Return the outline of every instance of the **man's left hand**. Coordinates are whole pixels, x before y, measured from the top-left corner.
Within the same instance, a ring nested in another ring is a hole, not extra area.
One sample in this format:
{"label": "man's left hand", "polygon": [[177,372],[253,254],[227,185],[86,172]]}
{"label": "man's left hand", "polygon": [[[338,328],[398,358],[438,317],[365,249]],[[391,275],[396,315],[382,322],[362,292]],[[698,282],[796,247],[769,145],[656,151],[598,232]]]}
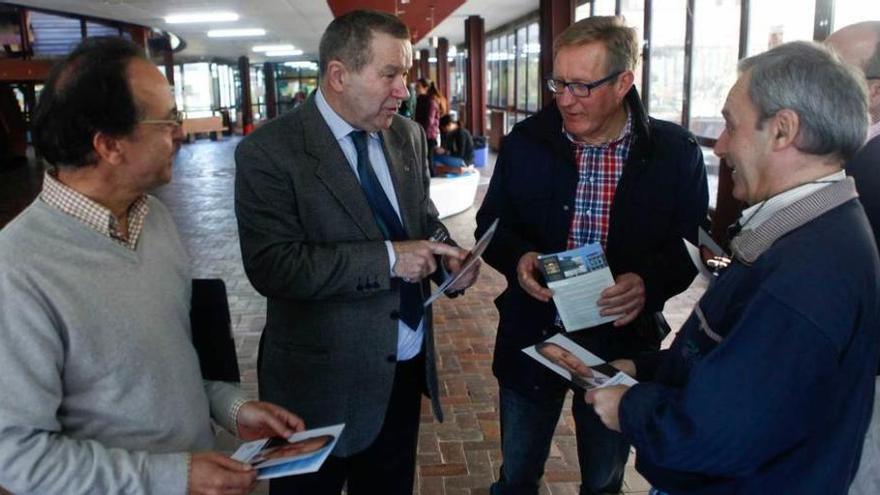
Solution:
{"label": "man's left hand", "polygon": [[286,438],[295,433],[306,429],[303,420],[294,414],[279,406],[267,402],[257,401],[248,401],[241,406],[237,414],[238,436],[244,440],[252,440],[274,436]]}
{"label": "man's left hand", "polygon": [[626,273],[617,277],[614,285],[602,291],[597,302],[602,316],[620,316],[613,322],[614,326],[619,327],[631,322],[643,311],[645,304],[645,287],[644,282],[640,276],[634,273]]}
{"label": "man's left hand", "polygon": [[621,385],[617,385],[608,387],[593,389],[585,393],[585,399],[587,403],[592,404],[596,413],[607,428],[617,432],[621,431],[619,419],[619,405],[623,395],[628,391],[629,387]]}
{"label": "man's left hand", "polygon": [[[477,260],[475,265],[470,271],[470,272],[464,275],[447,289],[449,291],[458,291],[466,289],[473,285],[478,278],[481,265],[481,260]],[[464,264],[465,260],[453,257],[445,256],[444,255],[443,260],[444,265],[451,276],[453,276],[460,271]]]}

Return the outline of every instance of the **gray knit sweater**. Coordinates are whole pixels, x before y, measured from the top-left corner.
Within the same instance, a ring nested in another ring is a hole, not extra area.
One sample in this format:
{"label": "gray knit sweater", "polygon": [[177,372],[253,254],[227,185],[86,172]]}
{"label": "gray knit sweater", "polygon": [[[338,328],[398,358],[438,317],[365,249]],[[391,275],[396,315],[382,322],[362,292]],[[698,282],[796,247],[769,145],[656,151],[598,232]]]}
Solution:
{"label": "gray knit sweater", "polygon": [[186,254],[167,209],[153,197],[149,199],[150,210],[135,252],[126,248],[38,199],[0,233],[0,461],[0,485],[17,494],[184,494],[187,486],[188,451],[211,449],[213,442],[210,413],[226,428],[232,427],[232,410],[243,401],[243,394],[232,385],[202,381],[197,357],[191,342],[189,323],[190,280]]}

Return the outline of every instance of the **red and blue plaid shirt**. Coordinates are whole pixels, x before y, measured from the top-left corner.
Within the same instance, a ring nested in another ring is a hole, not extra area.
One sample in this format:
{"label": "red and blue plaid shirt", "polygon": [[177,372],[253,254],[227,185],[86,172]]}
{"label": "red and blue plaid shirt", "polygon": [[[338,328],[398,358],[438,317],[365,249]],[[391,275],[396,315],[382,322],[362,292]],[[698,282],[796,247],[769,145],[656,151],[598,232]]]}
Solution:
{"label": "red and blue plaid shirt", "polygon": [[565,133],[571,143],[579,176],[575,197],[574,210],[568,236],[567,249],[573,249],[587,244],[600,242],[604,250],[606,246],[611,208],[617,185],[622,174],[624,165],[630,151],[632,139],[632,118],[628,115],[625,125],[618,137],[612,141],[598,145],[591,145],[577,141],[569,133]]}

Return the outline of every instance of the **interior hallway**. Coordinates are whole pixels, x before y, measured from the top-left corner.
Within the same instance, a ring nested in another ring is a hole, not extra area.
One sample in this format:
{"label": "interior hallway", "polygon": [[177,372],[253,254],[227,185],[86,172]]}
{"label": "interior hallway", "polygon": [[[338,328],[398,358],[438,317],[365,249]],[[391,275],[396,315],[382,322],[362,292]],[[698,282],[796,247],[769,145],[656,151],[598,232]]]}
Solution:
{"label": "interior hallway", "polygon": [[[435,423],[424,401],[419,448],[417,492],[422,495],[446,494],[451,495],[486,494],[501,465],[499,428],[497,414],[497,384],[490,370],[497,316],[493,300],[504,288],[504,279],[485,264],[479,283],[462,297],[453,300],[442,298],[435,304],[435,322],[441,390],[447,420],[443,424]],[[204,140],[183,146],[175,165],[174,181],[155,193],[172,211],[192,260],[195,278],[223,278],[227,286],[232,320],[244,388],[256,397],[256,362],[259,337],[265,321],[265,301],[248,282],[242,266],[233,206],[234,149],[240,138],[227,138],[218,142]],[[579,482],[573,424],[570,413],[565,413],[557,427],[541,494],[577,494]],[[40,172],[32,165],[0,173],[0,226],[28,203],[39,188]],[[474,208],[444,220],[456,240],[466,247],[472,247],[476,208],[483,199],[492,165],[479,170],[484,175]],[[680,326],[704,288],[696,282],[690,289],[668,304],[666,314],[674,330]],[[625,494],[646,494],[649,487],[630,464],[627,468]],[[268,493],[263,483],[255,493]],[[227,439],[223,439],[222,445],[235,446]]]}

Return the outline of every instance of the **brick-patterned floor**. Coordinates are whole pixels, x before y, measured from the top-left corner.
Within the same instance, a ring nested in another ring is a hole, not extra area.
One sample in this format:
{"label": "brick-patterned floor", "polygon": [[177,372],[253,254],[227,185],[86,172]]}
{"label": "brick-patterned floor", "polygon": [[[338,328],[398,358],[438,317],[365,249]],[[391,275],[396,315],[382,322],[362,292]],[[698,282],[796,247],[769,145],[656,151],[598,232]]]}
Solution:
{"label": "brick-patterned floor", "polygon": [[[462,297],[452,300],[441,298],[435,305],[435,320],[441,389],[447,420],[442,424],[434,421],[427,407],[423,407],[418,459],[417,492],[422,495],[446,494],[451,495],[486,494],[501,465],[499,427],[497,413],[497,384],[490,370],[497,318],[493,300],[503,289],[505,282],[498,272],[484,266],[479,284]],[[226,281],[244,387],[252,394],[256,393],[255,366],[259,336],[265,321],[265,299],[259,296],[247,280],[242,267],[232,201],[234,166],[232,159],[237,137],[218,142],[200,141],[183,147],[176,163],[173,182],[157,191],[157,195],[170,207],[192,259],[195,277],[221,278]],[[565,412],[558,425],[541,490],[542,494],[577,494],[579,482],[573,424],[570,412]],[[0,226],[29,201],[39,183],[39,172],[31,165],[0,174]],[[667,305],[667,316],[674,329],[679,327],[704,288],[696,284]],[[472,246],[475,208],[444,220],[458,242],[467,247]],[[649,487],[630,464],[627,468],[624,493],[634,494],[647,493]],[[480,170],[484,176],[475,207],[481,202],[492,166]],[[221,438],[222,445],[232,446],[229,438]],[[266,493],[265,486],[260,486],[257,493]]]}

